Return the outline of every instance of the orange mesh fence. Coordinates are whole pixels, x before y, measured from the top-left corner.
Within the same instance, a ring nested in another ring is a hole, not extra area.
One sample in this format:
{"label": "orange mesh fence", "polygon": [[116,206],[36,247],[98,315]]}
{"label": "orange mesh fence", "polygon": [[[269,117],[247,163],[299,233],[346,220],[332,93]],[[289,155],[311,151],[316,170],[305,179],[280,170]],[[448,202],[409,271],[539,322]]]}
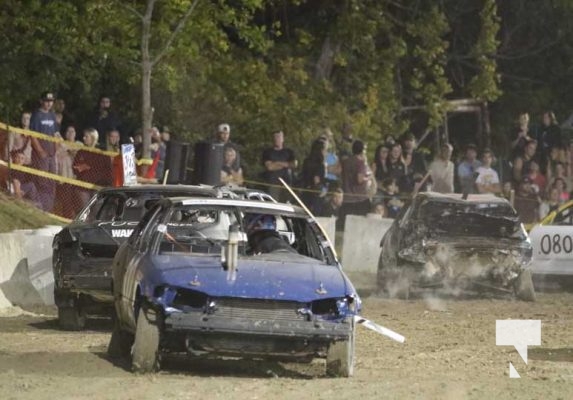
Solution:
{"label": "orange mesh fence", "polygon": [[[116,169],[121,168],[121,158],[119,153],[106,151],[88,147],[79,142],[72,142],[31,131],[0,124],[0,179],[0,185],[16,196],[30,201],[45,211],[67,218],[73,218],[99,188],[114,185],[114,159]],[[56,150],[41,157],[32,146],[32,138],[38,139],[38,143],[53,143]]]}

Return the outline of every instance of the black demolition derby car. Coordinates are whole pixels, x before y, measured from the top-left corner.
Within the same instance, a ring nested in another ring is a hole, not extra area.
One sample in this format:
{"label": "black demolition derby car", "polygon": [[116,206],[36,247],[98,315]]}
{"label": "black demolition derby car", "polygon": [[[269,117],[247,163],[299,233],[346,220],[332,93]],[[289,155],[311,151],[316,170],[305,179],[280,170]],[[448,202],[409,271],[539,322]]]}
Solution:
{"label": "black demolition derby car", "polygon": [[353,371],[355,318],[360,310],[360,300],[352,284],[344,274],[333,250],[317,224],[301,208],[281,203],[245,200],[205,198],[171,198],[161,200],[145,215],[131,237],[119,249],[113,261],[114,297],[117,317],[108,349],[110,357],[131,357],[132,369],[137,372],[153,372],[160,368],[162,359],[172,354],[185,354],[189,357],[230,357],[308,362],[315,358],[326,358],[326,373],[335,376],[351,376]]}
{"label": "black demolition derby car", "polygon": [[130,187],[106,188],[95,194],[85,207],[71,223],[63,228],[53,239],[53,249],[54,296],[58,311],[59,324],[63,329],[79,330],[84,327],[87,314],[110,314],[113,309],[111,270],[112,260],[118,248],[131,234],[147,210],[162,197],[177,196],[220,197],[228,197],[232,195],[211,187],[176,185],[142,185]]}
{"label": "black demolition derby car", "polygon": [[451,288],[455,293],[468,289],[489,290],[512,293],[521,300],[534,301],[535,296],[529,264],[532,258],[532,244],[516,212],[507,200],[491,195],[470,195],[466,198],[460,194],[441,194],[428,192],[418,194],[409,205],[394,222],[382,239],[378,270],[378,287],[393,297],[408,298],[411,288]]}

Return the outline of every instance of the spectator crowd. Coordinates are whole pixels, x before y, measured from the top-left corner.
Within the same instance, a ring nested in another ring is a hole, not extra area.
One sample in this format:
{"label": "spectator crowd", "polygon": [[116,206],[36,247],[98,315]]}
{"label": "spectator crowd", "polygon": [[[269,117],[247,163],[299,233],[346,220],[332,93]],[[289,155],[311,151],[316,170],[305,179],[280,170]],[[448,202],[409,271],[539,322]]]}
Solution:
{"label": "spectator crowd", "polygon": [[[496,154],[489,148],[479,148],[471,143],[458,150],[449,143],[442,143],[432,157],[419,149],[416,136],[409,131],[398,138],[388,134],[381,143],[376,143],[372,161],[367,158],[369,144],[353,136],[351,125],[344,125],[338,138],[326,127],[311,141],[308,154],[300,164],[283,131],[269,132],[268,145],[260,155],[262,173],[252,181],[260,184],[277,200],[284,201],[290,199],[280,180],[295,187],[308,208],[318,216],[337,216],[343,225],[344,216],[350,214],[365,215],[371,213],[394,219],[418,191],[473,194],[484,193],[507,197],[513,204],[524,223],[534,223],[570,199],[573,152],[573,147],[564,136],[552,111],[543,113],[539,124],[532,124],[527,113],[519,116],[510,138],[511,148],[506,156]],[[63,140],[55,142],[21,134],[12,134],[9,155],[12,163],[101,186],[109,186],[119,181],[114,174],[122,144],[134,143],[137,158],[142,156],[142,132],[137,132],[131,137],[123,130],[120,116],[112,109],[110,97],[102,96],[88,123],[80,128],[66,111],[64,101],[45,91],[41,96],[39,109],[21,114],[20,127]],[[28,199],[47,211],[71,218],[88,201],[94,190],[14,170],[11,174],[11,191],[18,196]],[[231,140],[231,125],[222,122],[209,140],[222,145],[223,155],[220,167],[220,182],[229,185],[245,185],[240,146]],[[170,129],[153,127],[150,131],[152,164],[143,177],[153,182],[161,182],[164,178],[168,144],[171,139]],[[82,141],[76,141],[80,130]]]}

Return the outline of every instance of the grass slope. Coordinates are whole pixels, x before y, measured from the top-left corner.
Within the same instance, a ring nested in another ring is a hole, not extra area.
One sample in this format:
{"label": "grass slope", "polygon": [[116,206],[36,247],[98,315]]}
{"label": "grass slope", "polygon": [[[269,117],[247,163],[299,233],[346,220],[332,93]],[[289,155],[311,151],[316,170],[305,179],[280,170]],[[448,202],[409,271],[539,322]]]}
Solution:
{"label": "grass slope", "polygon": [[0,233],[10,232],[16,229],[33,229],[40,228],[47,225],[62,225],[61,222],[29,204],[23,201],[19,200],[0,192]]}

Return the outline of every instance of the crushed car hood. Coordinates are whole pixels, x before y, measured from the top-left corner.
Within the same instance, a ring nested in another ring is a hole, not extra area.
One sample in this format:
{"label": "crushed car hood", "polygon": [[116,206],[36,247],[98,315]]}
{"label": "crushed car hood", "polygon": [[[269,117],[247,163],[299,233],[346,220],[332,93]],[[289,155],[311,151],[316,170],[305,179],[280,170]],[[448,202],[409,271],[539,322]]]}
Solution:
{"label": "crushed car hood", "polygon": [[145,272],[144,290],[152,291],[158,284],[195,290],[216,297],[235,297],[299,301],[308,302],[320,299],[346,296],[355,293],[353,286],[337,266],[327,265],[313,259],[297,255],[285,257],[283,254],[281,258],[269,257],[259,260],[254,257],[239,259],[235,280],[229,279],[228,272],[221,267],[221,257],[153,256],[154,267]]}

